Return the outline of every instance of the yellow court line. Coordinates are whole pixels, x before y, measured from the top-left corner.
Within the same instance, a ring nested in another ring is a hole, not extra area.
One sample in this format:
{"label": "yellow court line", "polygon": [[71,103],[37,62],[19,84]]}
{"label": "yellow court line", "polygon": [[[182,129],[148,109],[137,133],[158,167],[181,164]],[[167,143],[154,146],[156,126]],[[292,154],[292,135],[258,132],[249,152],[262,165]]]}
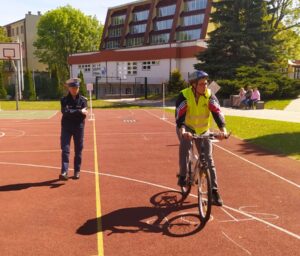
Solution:
{"label": "yellow court line", "polygon": [[93,121],[93,128],[94,148],[94,157],[95,177],[95,183],[96,203],[96,207],[97,227],[97,242],[98,252],[98,256],[104,256],[103,234],[102,228],[101,217],[101,205],[100,188],[99,179],[100,175],[99,174],[98,161],[97,146],[96,135],[95,118]]}

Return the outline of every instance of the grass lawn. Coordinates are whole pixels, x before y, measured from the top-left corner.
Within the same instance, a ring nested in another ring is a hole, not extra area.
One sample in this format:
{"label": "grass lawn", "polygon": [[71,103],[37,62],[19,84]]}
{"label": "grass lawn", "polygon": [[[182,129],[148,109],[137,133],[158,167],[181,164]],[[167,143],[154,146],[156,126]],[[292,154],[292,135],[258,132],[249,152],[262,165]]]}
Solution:
{"label": "grass lawn", "polygon": [[232,131],[233,135],[240,138],[262,147],[273,152],[282,154],[287,155],[300,161],[300,123],[293,123],[278,121],[249,118],[229,116],[226,116],[227,128]]}
{"label": "grass lawn", "polygon": [[[60,101],[56,100],[58,101],[19,101],[19,110],[60,110]],[[139,106],[132,104],[129,105],[125,103],[109,102],[101,100],[93,100],[93,108],[118,108],[129,107],[134,108]],[[0,106],[2,110],[16,110],[16,102],[14,101],[0,101]]]}
{"label": "grass lawn", "polygon": [[284,110],[289,104],[292,100],[290,99],[286,99],[282,100],[272,100],[265,102],[265,109],[271,109],[280,110]]}
{"label": "grass lawn", "polygon": [[[231,116],[226,116],[227,129],[232,132],[234,136],[259,146],[272,152],[286,155],[295,159],[300,160],[300,123],[292,123],[279,121],[250,118]],[[174,110],[167,110],[170,112],[174,113]]]}

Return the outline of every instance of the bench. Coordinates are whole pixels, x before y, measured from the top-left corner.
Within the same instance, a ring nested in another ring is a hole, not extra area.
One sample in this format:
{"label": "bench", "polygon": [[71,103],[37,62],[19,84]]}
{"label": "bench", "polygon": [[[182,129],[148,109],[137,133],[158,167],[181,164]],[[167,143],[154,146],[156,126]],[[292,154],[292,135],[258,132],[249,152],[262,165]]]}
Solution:
{"label": "bench", "polygon": [[264,106],[265,102],[263,101],[259,101],[255,103],[255,108],[258,109],[264,109]]}

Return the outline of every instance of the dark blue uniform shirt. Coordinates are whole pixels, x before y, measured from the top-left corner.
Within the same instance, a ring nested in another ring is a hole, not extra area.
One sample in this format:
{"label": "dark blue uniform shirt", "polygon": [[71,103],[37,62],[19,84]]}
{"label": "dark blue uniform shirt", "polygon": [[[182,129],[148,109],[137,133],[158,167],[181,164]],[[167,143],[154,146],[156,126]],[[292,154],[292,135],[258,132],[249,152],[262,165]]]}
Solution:
{"label": "dark blue uniform shirt", "polygon": [[77,126],[83,127],[85,121],[86,115],[82,114],[81,110],[84,108],[87,108],[87,98],[79,94],[77,95],[75,99],[74,100],[70,92],[67,96],[62,98],[61,101],[61,107],[62,117],[61,121],[62,127],[79,127]]}

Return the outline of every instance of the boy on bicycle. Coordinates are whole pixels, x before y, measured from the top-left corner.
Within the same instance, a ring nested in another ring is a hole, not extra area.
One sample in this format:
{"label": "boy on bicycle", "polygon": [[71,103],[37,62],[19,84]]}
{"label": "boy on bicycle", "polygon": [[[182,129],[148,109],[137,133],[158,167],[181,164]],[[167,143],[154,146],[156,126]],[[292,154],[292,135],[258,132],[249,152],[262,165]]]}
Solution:
{"label": "boy on bicycle", "polygon": [[[223,139],[228,135],[225,126],[225,122],[224,115],[222,114],[218,100],[207,87],[208,74],[203,71],[194,71],[189,78],[190,87],[181,91],[176,102],[176,114],[177,133],[180,141],[179,152],[179,163],[180,171],[178,181],[179,186],[186,186],[187,161],[189,148],[191,147],[191,141],[193,134],[201,135],[209,132],[210,118],[210,113],[211,113],[220,131],[221,131],[219,139]],[[218,191],[216,169],[212,154],[212,144],[211,140],[203,140],[203,145],[197,145],[197,149],[202,146],[204,155],[210,171],[212,180],[212,199],[213,205],[222,206],[223,202]]]}

